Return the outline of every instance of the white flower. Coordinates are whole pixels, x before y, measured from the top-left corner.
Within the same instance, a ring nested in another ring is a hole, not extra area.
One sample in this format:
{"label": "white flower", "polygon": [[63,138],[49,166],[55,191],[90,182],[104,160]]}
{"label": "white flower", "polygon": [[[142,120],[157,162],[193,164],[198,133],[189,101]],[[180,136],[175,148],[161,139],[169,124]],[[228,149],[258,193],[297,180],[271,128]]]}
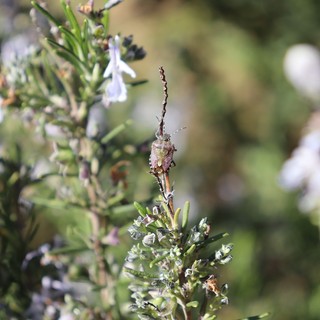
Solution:
{"label": "white flower", "polygon": [[319,208],[320,202],[319,203],[320,195],[320,131],[312,131],[303,137],[298,148],[293,153],[291,158],[285,162],[285,163],[280,174],[280,183],[283,188],[289,190],[293,190],[302,189],[303,191],[299,204],[300,210],[307,212]]}
{"label": "white flower", "polygon": [[28,79],[26,72],[26,68],[29,64],[30,60],[32,56],[37,50],[37,46],[34,40],[35,35],[27,32],[15,36],[4,42],[1,47],[1,60],[4,66],[8,69],[6,79],[9,84],[14,87],[18,83],[27,83]]}
{"label": "white flower", "polygon": [[111,82],[107,84],[106,91],[106,99],[108,103],[113,102],[122,102],[126,100],[127,96],[127,90],[124,82],[122,76],[122,72],[129,74],[133,78],[137,77],[135,73],[124,61],[121,60],[120,49],[120,37],[115,35],[114,39],[109,39],[109,49],[110,61],[107,67],[104,72],[103,77],[108,78],[111,74],[112,76]]}
{"label": "white flower", "polygon": [[313,102],[319,102],[320,96],[320,52],[317,47],[311,45],[305,44],[299,44],[293,46],[289,48],[285,56],[284,61],[284,68],[285,74],[287,78],[291,83],[300,93],[308,98]]}

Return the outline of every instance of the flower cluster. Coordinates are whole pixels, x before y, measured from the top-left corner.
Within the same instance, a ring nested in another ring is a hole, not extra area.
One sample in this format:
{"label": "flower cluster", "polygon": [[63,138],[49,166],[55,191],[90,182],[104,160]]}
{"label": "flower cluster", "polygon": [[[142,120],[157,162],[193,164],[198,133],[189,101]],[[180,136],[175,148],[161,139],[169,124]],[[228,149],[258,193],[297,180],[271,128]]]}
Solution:
{"label": "flower cluster", "polygon": [[[280,183],[283,188],[289,190],[302,190],[299,202],[300,209],[304,212],[314,212],[319,211],[320,207],[320,111],[315,111],[311,116],[306,127],[306,132],[299,142],[299,146],[293,151],[291,158],[284,163],[279,179]],[[298,92],[305,97],[318,109],[320,98],[320,52],[318,48],[308,44],[297,44],[288,49],[284,59],[284,70],[287,78]]]}
{"label": "flower cluster", "polygon": [[280,174],[280,183],[286,190],[297,190],[299,189],[303,191],[299,204],[302,211],[309,212],[320,207],[320,130],[316,131],[313,131],[305,135],[301,140],[298,147],[294,151],[291,158],[285,162],[285,163]]}

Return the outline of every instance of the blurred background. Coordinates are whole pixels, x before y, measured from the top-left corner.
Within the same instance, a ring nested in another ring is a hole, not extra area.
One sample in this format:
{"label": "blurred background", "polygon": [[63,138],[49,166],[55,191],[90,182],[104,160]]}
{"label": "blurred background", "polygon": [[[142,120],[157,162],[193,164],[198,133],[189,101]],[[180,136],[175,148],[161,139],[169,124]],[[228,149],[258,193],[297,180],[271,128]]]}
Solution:
{"label": "blurred background", "polygon": [[[234,243],[233,260],[219,276],[220,282],[229,284],[230,305],[222,310],[219,319],[234,319],[270,311],[273,319],[320,319],[319,228],[309,216],[298,211],[298,194],[286,193],[279,187],[278,176],[284,162],[298,144],[302,129],[310,115],[312,103],[298,94],[285,78],[283,68],[283,59],[288,48],[298,43],[307,43],[320,46],[320,2],[313,0],[270,1],[238,0],[127,0],[111,10],[111,34],[134,35],[135,43],[147,50],[147,58],[133,65],[139,79],[148,79],[148,84],[129,90],[129,100],[124,104],[115,104],[110,111],[110,117],[114,123],[130,118],[134,119],[133,131],[128,134],[132,143],[139,143],[153,136],[161,110],[162,88],[158,73],[158,66],[164,66],[169,84],[169,100],[166,129],[169,134],[182,127],[187,126],[172,137],[178,151],[175,160],[177,165],[172,171],[177,206],[182,206],[185,200],[191,200],[193,219],[208,215],[214,233],[229,232],[229,242]],[[2,43],[29,28],[29,1],[10,1],[0,0],[0,36]],[[132,199],[146,202],[157,188],[152,177],[148,175],[148,155],[134,170],[131,182]],[[58,12],[60,5],[58,0],[51,0],[48,7]],[[0,140],[4,141],[6,132],[2,129]],[[102,5],[103,1],[95,1],[95,7]],[[15,139],[25,139],[16,132]],[[49,220],[42,227],[48,229]],[[78,0],[70,3],[77,7]]]}

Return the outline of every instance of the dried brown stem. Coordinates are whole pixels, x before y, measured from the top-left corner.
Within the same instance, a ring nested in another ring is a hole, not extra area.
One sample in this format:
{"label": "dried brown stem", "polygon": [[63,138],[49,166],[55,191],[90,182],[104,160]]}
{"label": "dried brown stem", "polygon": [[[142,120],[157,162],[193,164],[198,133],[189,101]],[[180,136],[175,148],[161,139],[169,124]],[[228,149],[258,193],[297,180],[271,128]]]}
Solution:
{"label": "dried brown stem", "polygon": [[161,80],[163,85],[163,94],[164,96],[162,104],[163,108],[162,109],[162,113],[160,122],[159,127],[159,135],[162,136],[164,135],[164,118],[166,113],[166,109],[168,96],[168,88],[164,70],[163,67],[159,67],[160,77]]}

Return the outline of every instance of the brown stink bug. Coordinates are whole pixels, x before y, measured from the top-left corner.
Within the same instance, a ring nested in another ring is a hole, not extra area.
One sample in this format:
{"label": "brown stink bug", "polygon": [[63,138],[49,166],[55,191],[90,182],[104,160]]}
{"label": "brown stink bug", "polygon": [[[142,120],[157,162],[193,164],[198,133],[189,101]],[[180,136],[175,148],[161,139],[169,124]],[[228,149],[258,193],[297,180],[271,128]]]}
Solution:
{"label": "brown stink bug", "polygon": [[154,141],[151,146],[150,163],[151,172],[155,175],[162,174],[168,172],[170,168],[173,163],[173,155],[176,150],[170,139],[170,134],[165,134],[161,136],[156,134],[157,140]]}
{"label": "brown stink bug", "polygon": [[173,155],[176,149],[171,140],[171,135],[164,132],[164,117],[166,113],[167,100],[168,96],[167,89],[167,82],[165,78],[164,70],[161,66],[159,69],[160,73],[160,77],[163,84],[163,88],[164,96],[162,113],[159,125],[159,129],[157,130],[156,135],[157,140],[154,141],[151,146],[150,165],[151,173],[157,177],[168,172],[172,164],[174,164]]}

